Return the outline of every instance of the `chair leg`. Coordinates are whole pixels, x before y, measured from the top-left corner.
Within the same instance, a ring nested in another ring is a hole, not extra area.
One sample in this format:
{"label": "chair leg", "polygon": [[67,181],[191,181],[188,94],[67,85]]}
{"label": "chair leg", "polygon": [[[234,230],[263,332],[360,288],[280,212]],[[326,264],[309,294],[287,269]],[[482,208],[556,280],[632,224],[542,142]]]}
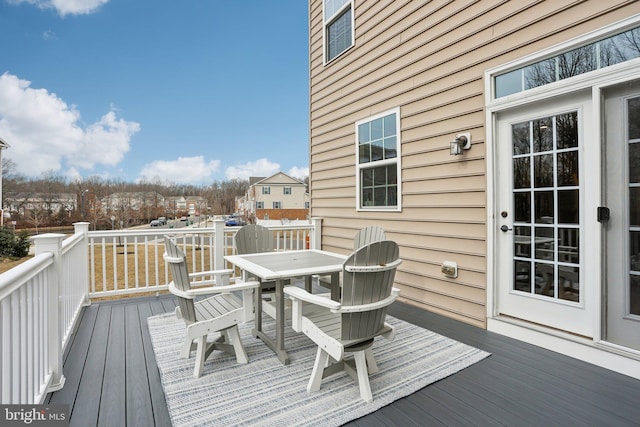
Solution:
{"label": "chair leg", "polygon": [[193,347],[193,341],[189,337],[185,337],[185,340],[181,348],[180,357],[186,359],[190,358],[190,353]]}
{"label": "chair leg", "polygon": [[367,363],[368,372],[369,374],[373,374],[378,372],[378,368],[371,348],[368,348],[365,352],[366,359]]}
{"label": "chair leg", "polygon": [[359,351],[354,353],[354,359],[355,359],[361,398],[366,402],[370,403],[373,399],[371,390],[369,382],[369,378],[367,368],[367,361],[365,351]]}
{"label": "chair leg", "polygon": [[320,389],[322,378],[324,371],[325,366],[327,366],[327,362],[329,357],[329,354],[318,347],[314,366],[312,372],[310,380],[307,387],[307,392],[317,391]]}
{"label": "chair leg", "polygon": [[195,362],[194,373],[194,378],[198,378],[201,376],[203,369],[205,360],[207,337],[206,335],[196,338],[197,346]]}
{"label": "chair leg", "polygon": [[237,325],[226,330],[228,340],[233,346],[237,361],[237,363],[242,364],[248,363],[248,358],[240,338],[238,326]]}

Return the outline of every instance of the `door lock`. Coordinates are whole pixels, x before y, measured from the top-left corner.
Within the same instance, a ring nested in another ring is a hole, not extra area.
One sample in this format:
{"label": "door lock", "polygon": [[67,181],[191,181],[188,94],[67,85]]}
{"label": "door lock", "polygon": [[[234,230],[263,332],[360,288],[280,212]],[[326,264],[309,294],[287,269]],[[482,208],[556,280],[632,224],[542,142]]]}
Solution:
{"label": "door lock", "polygon": [[610,209],[607,207],[601,206],[597,208],[597,221],[601,223],[604,223],[609,221],[610,217]]}
{"label": "door lock", "polygon": [[510,231],[513,229],[511,228],[510,228],[506,225],[502,225],[500,228],[501,231],[504,232]]}

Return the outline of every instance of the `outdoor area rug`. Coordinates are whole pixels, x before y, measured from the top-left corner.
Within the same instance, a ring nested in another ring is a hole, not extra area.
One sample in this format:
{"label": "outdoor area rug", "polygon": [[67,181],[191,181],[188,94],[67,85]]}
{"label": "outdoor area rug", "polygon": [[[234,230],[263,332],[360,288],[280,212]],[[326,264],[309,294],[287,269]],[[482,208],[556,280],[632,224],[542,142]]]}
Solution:
{"label": "outdoor area rug", "polygon": [[[336,374],[323,380],[320,391],[308,394],[306,388],[314,362],[317,346],[303,334],[294,332],[288,324],[285,330],[285,346],[290,358],[290,365],[282,365],[272,351],[251,334],[252,322],[240,326],[240,332],[249,360],[248,364],[237,364],[235,357],[215,350],[206,361],[202,376],[197,379],[193,378],[195,351],[189,359],[180,359],[179,354],[185,331],[184,322],[171,313],[148,318],[148,324],[169,412],[174,426],[234,426],[238,425],[265,426],[337,426],[370,413],[439,380],[455,373],[487,357],[488,353],[387,315],[387,322],[396,327],[396,337],[391,343],[380,337],[374,343],[373,350],[379,369],[378,373],[369,375],[374,402],[367,403],[360,399],[359,389],[353,380],[345,373]],[[273,335],[274,321],[265,315],[265,331]],[[218,334],[210,334],[209,340],[217,338]]]}

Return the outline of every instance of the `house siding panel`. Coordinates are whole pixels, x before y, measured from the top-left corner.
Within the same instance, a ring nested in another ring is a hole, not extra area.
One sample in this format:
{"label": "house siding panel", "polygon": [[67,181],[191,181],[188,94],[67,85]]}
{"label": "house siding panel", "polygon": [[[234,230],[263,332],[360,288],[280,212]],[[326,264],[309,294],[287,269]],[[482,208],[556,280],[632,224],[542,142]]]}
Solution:
{"label": "house siding panel", "polygon": [[[323,218],[323,248],[345,253],[352,249],[351,239],[360,227],[379,224],[401,246],[401,255],[406,261],[399,269],[396,284],[401,288],[401,298],[413,305],[481,327],[486,327],[486,184],[484,88],[483,75],[485,70],[546,48],[640,12],[638,1],[433,1],[427,2],[354,0],[355,46],[335,61],[324,65],[322,58],[322,0],[310,0],[310,183],[312,216]],[[403,203],[401,212],[357,212],[355,204],[355,121],[400,106],[401,123]],[[464,131],[472,132],[473,147],[463,156],[449,156],[449,143],[455,134]],[[459,264],[459,277],[451,280],[440,273],[440,265],[446,259]]]}

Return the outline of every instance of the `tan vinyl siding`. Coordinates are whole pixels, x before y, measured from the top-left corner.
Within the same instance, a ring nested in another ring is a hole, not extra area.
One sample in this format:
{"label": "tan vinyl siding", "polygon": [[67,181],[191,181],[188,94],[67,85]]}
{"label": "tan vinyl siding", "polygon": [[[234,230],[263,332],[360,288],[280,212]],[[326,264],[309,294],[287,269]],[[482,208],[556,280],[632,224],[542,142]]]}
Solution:
{"label": "tan vinyl siding", "polygon": [[[525,56],[640,12],[640,3],[636,1],[595,0],[589,1],[466,1],[354,0],[355,46],[339,58],[327,64],[323,64],[322,0],[310,0],[310,171],[311,215],[323,219],[323,248],[348,254],[357,230],[367,225],[381,225],[390,238],[398,242],[404,262],[398,271],[396,284],[401,288],[401,299],[417,306],[482,327],[486,326],[487,195],[484,94],[483,74],[485,70]],[[360,212],[356,210],[356,170],[355,123],[369,116],[400,107],[402,151],[402,212]],[[471,132],[473,147],[462,156],[449,156],[449,143],[458,132]],[[439,270],[444,260],[456,261],[460,267],[458,279],[447,278]]]}

